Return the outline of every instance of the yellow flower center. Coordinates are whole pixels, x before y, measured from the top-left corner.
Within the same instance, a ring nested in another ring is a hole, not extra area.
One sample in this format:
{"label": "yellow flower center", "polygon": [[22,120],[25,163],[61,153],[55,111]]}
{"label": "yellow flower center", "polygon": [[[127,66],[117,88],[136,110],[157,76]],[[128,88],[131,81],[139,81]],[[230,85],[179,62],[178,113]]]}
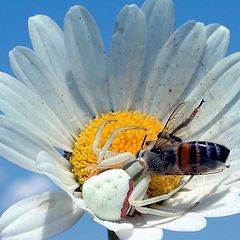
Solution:
{"label": "yellow flower center", "polygon": [[[72,171],[75,175],[77,180],[81,186],[88,177],[97,170],[89,170],[88,167],[97,164],[97,157],[92,148],[92,144],[95,138],[97,130],[102,123],[111,120],[116,120],[106,125],[102,131],[101,138],[98,148],[101,149],[114,130],[122,127],[133,126],[138,126],[146,128],[146,132],[140,129],[133,129],[120,132],[112,143],[109,149],[110,151],[122,153],[123,152],[129,152],[136,154],[140,149],[143,140],[146,134],[147,136],[146,141],[155,141],[158,133],[163,127],[162,123],[156,118],[139,112],[111,112],[97,117],[88,124],[75,141],[74,148],[70,161],[72,164]],[[169,192],[178,186],[181,178],[178,176],[165,176],[161,177],[157,176],[153,176],[149,186],[148,193],[149,197],[155,197]]]}

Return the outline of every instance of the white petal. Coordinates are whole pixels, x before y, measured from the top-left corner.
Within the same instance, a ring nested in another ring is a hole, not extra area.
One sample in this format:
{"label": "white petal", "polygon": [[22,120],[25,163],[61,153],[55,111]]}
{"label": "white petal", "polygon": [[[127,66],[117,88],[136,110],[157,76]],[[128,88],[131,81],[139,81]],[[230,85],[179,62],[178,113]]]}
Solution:
{"label": "white petal", "polygon": [[192,208],[191,212],[196,212],[198,208],[207,196],[209,196],[213,194],[219,194],[219,196],[223,196],[230,191],[230,190],[229,186],[219,184],[219,186],[213,185],[207,185],[200,187],[196,186],[196,188],[192,190],[184,189],[180,191],[175,195],[168,199],[164,205],[160,206],[161,210],[173,212],[177,212],[182,211],[186,209]]}
{"label": "white petal", "polygon": [[117,111],[120,110],[128,110],[133,98],[140,79],[140,77],[144,61],[145,54],[146,40],[146,32],[145,19],[143,14],[141,10],[135,5],[126,5],[120,12],[118,16],[116,21],[115,30],[113,34],[112,39],[110,54],[110,63],[109,84],[111,99],[113,106],[113,110]]}
{"label": "white petal", "polygon": [[28,21],[29,33],[34,50],[37,55],[45,62],[47,66],[51,66],[51,70],[52,68],[56,74],[60,79],[65,77],[66,72],[66,68],[68,68],[69,62],[68,64],[64,43],[62,30],[59,27],[52,19],[47,16],[41,15],[35,15],[37,16],[30,17]]}
{"label": "white petal", "polygon": [[240,194],[240,183],[239,178],[237,182],[232,182],[234,183],[229,184],[230,188],[230,192],[231,192],[239,196]]}
{"label": "white petal", "polygon": [[29,49],[22,47],[17,47],[10,52],[10,59],[12,67],[18,79],[24,83],[37,93],[58,117],[67,129],[71,134],[73,136],[77,136],[79,129],[78,122],[75,116],[71,116],[71,115],[68,109],[69,102],[68,100],[68,96],[65,95],[64,88],[61,81],[59,81],[56,75],[49,68],[34,52]]}
{"label": "white petal", "polygon": [[146,50],[145,59],[142,71],[141,79],[138,85],[132,105],[132,109],[137,110],[142,110],[142,105],[145,88],[146,80],[148,77],[154,63],[159,52],[162,47],[174,30],[175,22],[175,16],[173,4],[171,0],[146,0],[143,5],[142,10],[145,16],[146,21],[147,33],[147,43]]}
{"label": "white petal", "polygon": [[239,85],[238,81],[240,76],[240,69],[239,52],[225,59],[215,66],[200,83],[199,87],[195,88],[187,100],[194,102],[194,103],[199,102],[203,97],[206,102],[205,107],[203,106],[200,112],[194,120],[193,123],[193,134],[194,138],[200,136],[207,131],[216,123],[221,120],[224,114],[228,112],[236,103],[239,99]]}
{"label": "white petal", "polygon": [[83,110],[84,108],[86,113],[87,111],[85,104],[76,86],[76,84],[71,71],[68,57],[66,51],[63,37],[63,33],[57,24],[50,18],[46,16],[42,15],[37,15],[30,18],[28,23],[29,27],[29,32],[33,47],[35,52],[42,60],[56,75],[58,79],[63,84],[58,84],[59,89],[61,86],[61,92],[66,96],[65,101],[67,100],[68,111],[71,111],[71,115],[78,117],[78,122],[83,124],[87,122],[86,116],[84,116]]}
{"label": "white petal", "polygon": [[72,146],[72,141],[65,128],[59,121],[57,117],[46,105],[37,95],[24,85],[15,79],[8,75],[0,72],[0,110],[11,119],[15,119],[15,121],[21,125],[25,125],[32,129],[32,131],[36,132],[38,136],[44,136],[41,138],[47,138],[51,144],[52,143],[56,146],[62,148],[66,150],[70,150]]}
{"label": "white petal", "polygon": [[[220,60],[226,55],[229,44],[230,38],[230,33],[228,29],[223,26],[216,24],[213,24],[206,26],[207,34],[207,47],[204,55],[205,61],[204,61],[207,66],[208,71],[210,69]],[[213,28],[215,28],[214,30],[213,32]]]}
{"label": "white petal", "polygon": [[240,178],[240,169],[236,170],[232,170],[232,169],[231,165],[230,167],[229,174],[230,172],[229,176],[222,181],[222,184],[229,185],[233,184],[231,183],[239,182]]}
{"label": "white petal", "polygon": [[75,207],[72,202],[70,198],[63,192],[46,192],[25,199],[19,202],[12,206],[1,216],[0,221],[0,235],[2,240],[8,240],[31,239],[38,240],[47,239],[54,235],[62,232],[69,228],[78,221],[83,213],[81,209]]}
{"label": "white petal", "polygon": [[211,24],[210,24],[206,26],[207,30],[207,38],[208,38],[218,29],[220,25],[218,24],[213,24],[215,23]]}
{"label": "white petal", "polygon": [[[232,170],[233,169],[239,169],[240,161],[239,162],[239,157],[240,145],[239,147],[240,138],[238,134],[235,134],[239,131],[240,127],[240,123],[239,122],[235,125],[229,126],[230,127],[225,129],[227,130],[221,134],[221,132],[218,132],[219,137],[218,135],[215,139],[216,142],[219,142],[227,146],[230,150],[230,154],[227,160],[227,164],[229,164]],[[234,108],[236,110],[235,115],[238,119],[239,108],[237,110],[234,105],[233,109]],[[224,115],[221,121],[224,124],[221,124],[226,126],[228,125],[223,122],[225,121]],[[229,121],[230,124],[232,121],[233,120],[238,120],[233,117],[233,119]],[[216,129],[215,127],[214,132]],[[221,129],[218,130],[221,131]]]}
{"label": "white petal", "polygon": [[41,15],[37,15],[29,18],[28,23],[29,33],[35,53],[43,60],[44,60],[47,66],[51,66],[51,68],[56,74],[60,79],[65,78],[65,75],[69,69],[69,65],[65,49],[63,37],[63,33],[59,27],[52,19],[47,16]]}
{"label": "white petal", "polygon": [[115,232],[119,238],[121,240],[143,240],[147,239],[156,240],[161,240],[163,236],[163,232],[162,229],[158,228],[135,228],[131,230],[124,230],[116,232]]}
{"label": "white petal", "polygon": [[[193,121],[193,125],[192,129],[197,130],[196,136],[201,134],[201,138],[207,140],[211,141],[215,141],[225,144],[223,143],[231,144],[227,147],[233,148],[235,147],[230,140],[232,136],[236,137],[236,134],[231,135],[230,132],[235,129],[237,130],[239,126],[239,102],[238,102],[230,108],[226,113],[219,116],[218,121],[213,124],[206,129],[198,130],[199,125],[197,120]],[[231,68],[240,63],[240,54],[236,53],[224,59],[216,65],[213,69],[200,83],[198,87],[194,90],[189,99],[193,99],[195,94],[199,94],[199,96],[203,96],[203,95],[214,83],[217,79],[222,77],[222,75],[227,74],[231,74]],[[204,105],[197,117],[200,117],[201,115],[205,116],[206,112],[204,114]],[[223,87],[222,91],[228,89]],[[221,139],[226,139],[222,142]],[[209,123],[205,121],[205,124]]]}
{"label": "white petal", "polygon": [[97,223],[102,225],[108,229],[112,231],[119,231],[128,229],[132,229],[133,227],[134,226],[130,223],[120,222],[121,223],[115,222],[104,221],[96,217],[95,217],[92,215],[94,221],[97,222]]}
{"label": "white petal", "polygon": [[233,168],[233,169],[240,170],[240,164],[239,160],[240,160],[239,158],[240,154],[240,148],[238,144],[238,147],[237,147],[233,149],[231,149],[230,156],[228,161],[229,163]]}
{"label": "white petal", "polygon": [[[196,213],[186,213],[181,217],[174,219],[169,220],[167,223],[163,223],[158,226],[163,228],[174,231],[185,231],[189,232],[194,231],[199,231],[206,227],[207,223],[206,219],[200,214]],[[195,211],[195,210],[196,209],[192,210]]]}
{"label": "white petal", "polygon": [[230,150],[230,154],[227,160],[227,164],[230,164],[231,169],[240,169],[240,165],[239,156],[240,148],[239,146],[240,138],[239,134],[235,134],[240,130],[240,122],[239,124],[240,118],[239,110],[240,108],[240,101],[238,101],[221,117],[220,118],[215,124],[206,131],[204,133],[201,137],[203,139],[213,140],[227,146]]}
{"label": "white petal", "polygon": [[220,62],[216,64],[212,70],[202,79],[201,80],[196,88],[191,93],[187,100],[191,101],[191,100],[195,99],[194,96],[198,95],[198,99],[201,99],[205,92],[207,92],[209,89],[215,82],[219,78],[237,64],[239,63],[240,59],[240,53],[234,53],[221,60]]}
{"label": "white petal", "polygon": [[212,69],[218,61],[219,62],[225,56],[229,43],[229,30],[227,29],[223,26],[215,24],[211,24],[206,27],[207,33],[207,37],[206,48],[204,54],[198,67],[187,87],[184,91],[182,96],[181,97],[181,102],[184,101],[189,94],[195,87],[199,87],[199,81]]}
{"label": "white petal", "polygon": [[75,181],[75,177],[73,173],[71,172],[70,167],[71,169],[71,164],[66,159],[59,155],[58,159],[55,155],[55,157],[51,156],[48,152],[41,151],[38,155],[36,161],[37,167],[46,175],[58,186],[64,191],[70,195],[68,196],[72,196],[73,192],[79,187],[79,184]]}
{"label": "white petal", "polygon": [[78,208],[82,209],[86,212],[89,213],[89,209],[87,209],[85,204],[82,198],[81,197],[82,194],[79,192],[74,192],[73,196],[69,196],[71,197],[73,202]]}
{"label": "white petal", "polygon": [[161,120],[172,109],[181,95],[197,68],[205,49],[206,41],[206,31],[203,24],[190,21],[181,27],[173,34],[170,37],[160,52],[157,58],[147,83],[144,102],[144,111],[152,114],[156,114]]}
{"label": "white petal", "polygon": [[152,67],[157,56],[160,50],[168,39],[174,30],[175,22],[175,17],[174,8],[173,4],[171,0],[148,0],[144,2],[142,9],[146,19],[147,29],[147,43],[146,56],[144,66],[144,75],[148,75],[149,71]]}
{"label": "white petal", "polygon": [[230,169],[226,169],[220,173],[203,175],[197,175],[187,184],[186,188],[194,190],[194,189],[209,186],[217,186],[226,182],[229,177],[233,175],[233,172],[230,167]]}
{"label": "white petal", "polygon": [[2,115],[0,118],[0,154],[7,159],[12,162],[23,168],[36,172],[41,172],[37,169],[35,160],[39,152],[43,150],[47,151],[54,155],[58,154],[55,149],[45,141],[40,139],[36,139],[35,133],[30,131],[27,127],[21,126],[17,123]]}
{"label": "white petal", "polygon": [[198,211],[199,212],[203,215],[207,217],[218,217],[227,216],[235,214],[240,213],[240,198],[238,195],[231,193],[216,193],[206,197],[200,201],[199,206],[198,205],[194,211]]}
{"label": "white petal", "polygon": [[239,112],[240,106],[240,102],[237,102],[229,111],[220,118],[218,122],[217,122],[211,127],[206,131],[203,134],[201,138],[203,139],[214,140],[217,142],[224,143],[230,148],[233,149],[238,146],[239,138],[238,139],[239,135],[235,133],[239,130],[240,126],[239,121],[240,123],[240,116]]}
{"label": "white petal", "polygon": [[39,169],[37,169],[34,161],[32,160],[34,159],[28,158],[29,157],[23,155],[19,152],[13,149],[7,145],[0,143],[0,155],[11,162],[25,169],[35,172],[40,173]]}
{"label": "white petal", "polygon": [[107,67],[106,56],[105,56],[103,43],[96,25],[95,21],[85,8],[79,6],[71,7],[66,15],[64,23],[64,39],[71,66],[77,86],[84,99],[95,115],[105,112],[110,111],[110,105],[107,87]]}
{"label": "white petal", "polygon": [[[240,102],[239,100],[221,119],[221,121],[219,125],[217,121],[216,125],[218,124],[218,129],[219,133],[215,137],[216,141],[223,142],[225,142],[228,146],[228,147],[234,149],[232,148],[239,147],[239,145],[240,139],[238,134],[235,133],[238,132],[240,128],[239,119],[240,121],[239,112]],[[215,130],[216,132],[216,128],[215,125],[209,130]],[[226,120],[226,124],[225,122]]]}

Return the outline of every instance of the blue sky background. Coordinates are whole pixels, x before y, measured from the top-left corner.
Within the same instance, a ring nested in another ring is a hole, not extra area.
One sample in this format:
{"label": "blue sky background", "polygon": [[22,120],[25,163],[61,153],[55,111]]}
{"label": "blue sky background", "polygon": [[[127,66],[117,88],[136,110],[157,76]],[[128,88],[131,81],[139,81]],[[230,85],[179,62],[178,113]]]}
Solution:
{"label": "blue sky background", "polygon": [[[37,14],[45,14],[51,17],[62,27],[64,15],[70,6],[80,4],[88,8],[97,21],[106,46],[109,46],[111,35],[113,29],[116,16],[123,5],[134,3],[141,6],[143,2],[142,0],[62,0],[23,0],[19,1],[15,0],[0,0],[0,71],[11,73],[10,66],[8,60],[8,53],[15,45],[23,45],[31,48],[31,44],[28,36],[27,23],[28,17]],[[220,23],[230,29],[231,33],[231,39],[229,53],[240,51],[240,16],[239,12],[240,6],[240,1],[232,0],[175,0],[176,18],[178,26],[191,19],[195,19],[206,24],[213,23]],[[0,214],[13,202],[26,196],[50,189],[54,189],[56,187],[49,182],[47,178],[28,172],[17,167],[1,158],[0,161]],[[193,240],[212,239],[216,237],[219,240],[236,239],[239,234],[239,229],[240,215],[222,218],[208,219],[208,225],[206,229],[196,233],[178,233],[165,231],[164,240]],[[106,230],[93,222],[87,217],[83,217],[74,227],[60,235],[51,239],[58,240],[73,239],[102,240],[107,239]]]}

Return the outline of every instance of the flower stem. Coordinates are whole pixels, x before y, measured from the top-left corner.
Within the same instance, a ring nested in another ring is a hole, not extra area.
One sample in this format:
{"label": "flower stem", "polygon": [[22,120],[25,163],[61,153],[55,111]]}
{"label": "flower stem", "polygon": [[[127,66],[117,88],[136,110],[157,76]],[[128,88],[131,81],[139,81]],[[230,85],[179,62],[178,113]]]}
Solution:
{"label": "flower stem", "polygon": [[116,234],[112,231],[108,230],[108,240],[119,240],[119,239]]}

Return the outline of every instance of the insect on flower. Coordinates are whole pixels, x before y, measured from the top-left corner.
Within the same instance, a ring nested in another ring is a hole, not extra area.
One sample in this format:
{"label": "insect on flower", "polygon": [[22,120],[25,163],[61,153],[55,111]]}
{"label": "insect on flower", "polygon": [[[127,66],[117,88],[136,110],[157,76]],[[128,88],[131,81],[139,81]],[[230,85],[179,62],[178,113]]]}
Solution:
{"label": "insect on flower", "polygon": [[[115,221],[119,220],[132,213],[136,210],[141,213],[146,214],[152,214],[162,216],[175,216],[180,215],[193,208],[197,203],[189,208],[178,212],[172,212],[162,211],[159,207],[155,209],[154,204],[160,202],[169,198],[184,187],[195,175],[215,173],[222,171],[227,165],[225,164],[230,151],[227,147],[216,143],[204,141],[198,141],[184,142],[180,136],[196,115],[204,102],[203,99],[187,119],[182,120],[187,103],[183,102],[177,106],[167,121],[163,129],[157,136],[157,141],[147,142],[147,147],[143,149],[145,138],[143,141],[142,148],[136,156],[127,152],[118,154],[108,151],[108,149],[118,133],[129,129],[138,128],[145,129],[137,126],[132,126],[116,129],[107,141],[101,150],[97,150],[102,130],[110,121],[103,123],[98,130],[93,144],[93,148],[98,157],[98,165],[94,167],[106,169],[103,171],[97,172],[86,181],[83,186],[83,198],[88,208],[92,210],[98,217],[104,220]],[[183,179],[178,187],[166,194],[151,198],[147,198],[146,194],[150,180],[150,175],[190,175],[189,179]]]}

